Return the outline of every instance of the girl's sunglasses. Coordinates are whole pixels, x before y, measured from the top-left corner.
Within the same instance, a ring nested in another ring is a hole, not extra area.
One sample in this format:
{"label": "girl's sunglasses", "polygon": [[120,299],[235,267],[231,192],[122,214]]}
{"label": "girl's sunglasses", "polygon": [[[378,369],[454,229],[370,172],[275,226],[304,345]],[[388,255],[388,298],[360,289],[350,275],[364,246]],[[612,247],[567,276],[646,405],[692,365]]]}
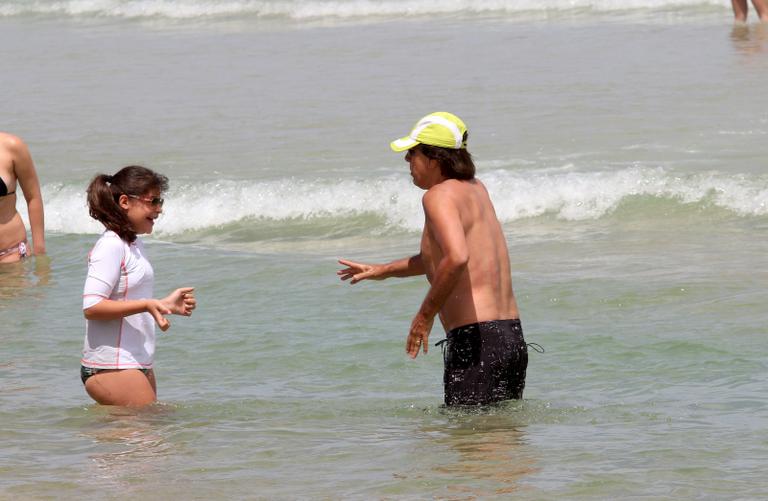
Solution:
{"label": "girl's sunglasses", "polygon": [[142,197],[135,195],[127,194],[128,197],[143,201],[143,202],[151,204],[154,207],[162,208],[164,203],[164,199],[159,197],[149,198]]}

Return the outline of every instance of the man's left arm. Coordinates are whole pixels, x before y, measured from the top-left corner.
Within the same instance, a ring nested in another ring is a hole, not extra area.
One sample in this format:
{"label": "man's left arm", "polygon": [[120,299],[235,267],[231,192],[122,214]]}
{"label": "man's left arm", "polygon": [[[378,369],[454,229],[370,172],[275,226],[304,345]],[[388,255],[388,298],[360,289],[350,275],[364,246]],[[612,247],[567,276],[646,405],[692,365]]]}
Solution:
{"label": "man's left arm", "polygon": [[416,358],[421,347],[424,353],[428,353],[428,338],[435,318],[454,288],[460,275],[465,269],[469,258],[467,245],[463,226],[458,208],[449,193],[444,190],[432,190],[425,194],[422,201],[425,213],[426,229],[440,248],[441,258],[435,269],[428,292],[412,322],[405,349],[411,358]]}

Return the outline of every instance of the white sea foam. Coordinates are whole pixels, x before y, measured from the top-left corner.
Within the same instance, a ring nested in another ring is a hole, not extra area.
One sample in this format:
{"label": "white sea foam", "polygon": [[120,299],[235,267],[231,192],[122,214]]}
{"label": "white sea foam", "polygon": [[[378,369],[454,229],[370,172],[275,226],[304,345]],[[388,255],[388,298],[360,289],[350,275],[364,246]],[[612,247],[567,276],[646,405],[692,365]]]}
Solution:
{"label": "white sea foam", "polygon": [[705,201],[743,216],[759,216],[768,214],[768,183],[766,179],[756,179],[743,176],[735,177],[712,173],[681,177],[669,173],[662,168],[633,167],[615,171],[587,172],[572,172],[553,175],[517,174],[511,176],[505,172],[494,173],[487,177],[486,182],[495,200],[499,217],[502,221],[511,221],[519,218],[553,214],[564,220],[577,220],[598,219],[614,211],[620,203],[630,197],[641,196],[675,200],[682,204],[700,203]]}
{"label": "white sea foam", "polygon": [[344,19],[375,17],[386,17],[477,14],[506,16],[540,12],[550,13],[580,11],[604,13],[618,11],[728,7],[728,0],[374,0],[232,0],[212,1],[190,0],[0,0],[0,16],[39,15],[70,16],[89,16],[123,18],[148,18],[157,17],[181,20],[216,17],[244,17],[285,18],[299,20],[331,18]]}
{"label": "white sea foam", "polygon": [[[768,215],[768,178],[763,176],[729,175],[712,172],[694,175],[678,176],[664,169],[638,166],[614,170],[580,172],[572,170],[501,170],[483,171],[479,177],[485,182],[494,201],[499,218],[504,222],[546,215],[568,221],[595,220],[611,214],[623,201],[636,196],[673,200],[680,204],[703,204],[723,208],[741,216],[756,217]],[[335,183],[328,180],[304,180],[293,178],[271,181],[228,181],[174,186],[165,207],[165,214],[157,224],[158,234],[172,235],[190,231],[214,229],[231,223],[256,224],[267,221],[316,220],[323,218],[345,219],[373,214],[388,227],[409,231],[418,230],[423,222],[420,198],[422,193],[406,176],[389,176],[373,179],[341,180]],[[88,216],[83,187],[57,184],[43,186],[46,211],[46,225],[51,231],[69,233],[98,233],[102,227]],[[25,205],[20,202],[18,207],[26,220]],[[370,228],[374,233],[382,228]]]}

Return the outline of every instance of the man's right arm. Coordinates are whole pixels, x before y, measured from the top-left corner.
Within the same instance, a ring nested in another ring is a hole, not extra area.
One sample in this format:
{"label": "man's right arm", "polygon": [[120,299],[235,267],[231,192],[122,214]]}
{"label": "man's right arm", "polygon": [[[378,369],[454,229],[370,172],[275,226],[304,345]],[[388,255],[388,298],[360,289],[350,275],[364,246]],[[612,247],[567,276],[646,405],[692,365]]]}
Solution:
{"label": "man's right arm", "polygon": [[401,259],[384,264],[374,264],[360,263],[340,258],[339,263],[347,267],[337,272],[341,280],[347,280],[351,278],[351,285],[363,280],[381,280],[392,277],[406,277],[426,274],[422,260],[421,253],[410,257]]}

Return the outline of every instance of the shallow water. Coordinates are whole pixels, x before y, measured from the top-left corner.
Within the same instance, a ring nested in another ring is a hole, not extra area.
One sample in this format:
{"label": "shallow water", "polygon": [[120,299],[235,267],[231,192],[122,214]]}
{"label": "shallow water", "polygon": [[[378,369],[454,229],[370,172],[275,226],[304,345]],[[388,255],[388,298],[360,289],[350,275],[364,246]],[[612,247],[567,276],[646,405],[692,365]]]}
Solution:
{"label": "shallow water", "polygon": [[[768,37],[760,25],[732,26],[723,3],[660,4],[650,9],[623,9],[611,2],[580,2],[574,10],[553,1],[547,9],[402,14],[403,3],[348,4],[357,15],[301,17],[299,10],[321,12],[327,3],[271,3],[295,14],[193,14],[194,2],[142,2],[154,15],[119,14],[142,3],[93,1],[87,13],[64,1],[65,11],[20,10],[19,2],[0,2],[0,54],[16,72],[3,78],[5,128],[27,139],[43,180],[50,262],[38,259],[0,269],[0,388],[0,497],[74,499],[82,496],[281,499],[448,499],[765,498],[766,375],[768,175],[764,167],[768,114],[758,101],[768,74]],[[413,362],[403,354],[407,326],[426,290],[423,278],[348,286],[335,278],[337,257],[382,261],[416,252],[421,222],[419,192],[410,182],[403,161],[386,146],[426,112],[447,107],[467,121],[479,176],[489,187],[507,235],[526,339],[544,346],[546,353],[531,353],[525,400],[489,408],[447,410],[442,404],[442,361],[438,347]],[[160,335],[157,360],[160,403],[141,412],[94,406],[82,389],[77,368],[84,328],[80,307],[86,255],[100,231],[85,211],[83,191],[92,174],[136,161],[169,174],[172,186],[164,216],[146,245],[155,269],[157,294],[182,285],[195,285],[200,305],[193,318],[172,318],[172,330]]]}

